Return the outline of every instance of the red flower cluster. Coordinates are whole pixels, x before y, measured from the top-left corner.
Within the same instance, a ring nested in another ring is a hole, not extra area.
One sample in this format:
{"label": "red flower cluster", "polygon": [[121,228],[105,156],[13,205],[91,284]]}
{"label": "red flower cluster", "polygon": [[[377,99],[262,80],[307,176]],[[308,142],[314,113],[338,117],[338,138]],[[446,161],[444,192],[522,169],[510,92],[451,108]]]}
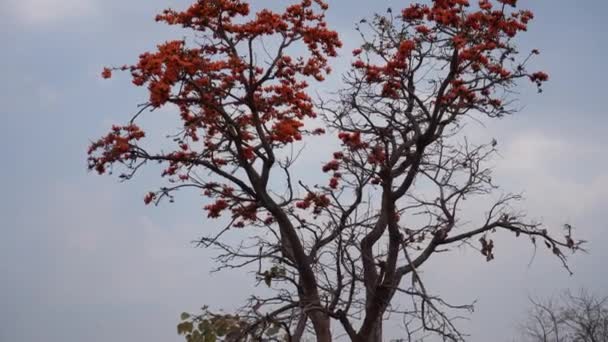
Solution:
{"label": "red flower cluster", "polygon": [[[368,52],[380,58],[370,58],[364,61],[360,57],[353,62],[353,68],[360,73],[363,79],[370,84],[379,84],[379,95],[387,99],[398,99],[409,96],[403,87],[413,72],[408,64],[420,58],[444,60],[450,60],[452,56],[428,50],[431,46],[441,46],[447,51],[455,50],[457,58],[455,62],[452,79],[456,80],[440,97],[437,103],[448,108],[482,108],[495,105],[497,100],[491,97],[495,88],[525,74],[522,66],[512,65],[505,62],[516,53],[511,44],[511,39],[520,32],[526,30],[529,22],[534,18],[533,13],[527,10],[510,11],[506,10],[494,10],[491,0],[479,0],[478,9],[468,10],[470,3],[466,0],[435,0],[429,5],[413,4],[402,10],[400,18],[403,22],[403,28],[406,32],[399,41],[392,40],[383,42]],[[530,75],[530,79],[539,85],[548,79],[545,73],[540,72]],[[490,86],[480,87],[465,79],[487,79]],[[502,4],[515,7],[516,0],[499,0]],[[352,54],[359,56],[362,49],[356,49]],[[381,64],[372,64],[372,60],[382,60]],[[534,55],[539,50],[533,50]]]}
{"label": "red flower cluster", "polygon": [[[166,154],[148,155],[136,145],[145,133],[135,125],[115,126],[109,134],[92,144],[89,150],[89,168],[103,174],[112,163],[123,163],[135,170],[142,159],[164,162],[163,174],[171,182],[195,181],[194,168],[202,167],[228,179],[243,170],[268,182],[271,167],[276,163],[274,152],[307,136],[326,133],[323,128],[306,129],[304,123],[317,115],[307,82],[322,81],[331,70],[328,61],[342,45],[336,32],[328,28],[323,15],[328,6],[323,0],[299,0],[280,13],[264,9],[253,15],[246,0],[199,0],[184,11],[166,10],[155,19],[195,31],[198,38],[192,44],[182,40],[169,41],[159,45],[155,51],[141,54],[136,64],[118,68],[103,68],[102,78],[110,78],[114,70],[129,70],[135,85],[147,88],[150,106],[154,109],[170,104],[178,108],[184,131],[174,139],[178,150]],[[451,114],[463,109],[500,110],[504,103],[495,95],[501,87],[524,76],[539,85],[550,77],[544,72],[528,73],[523,66],[508,62],[515,53],[511,40],[520,32],[525,30],[533,15],[530,11],[509,9],[517,4],[515,0],[480,0],[477,7],[468,0],[434,0],[427,5],[415,4],[404,9],[399,16],[385,25],[403,25],[395,29],[401,34],[386,39],[380,38],[352,52],[355,80],[378,101],[378,108],[389,108],[402,117],[406,109],[414,119],[440,117],[445,113]],[[332,204],[327,192],[355,183],[338,173],[358,164],[369,164],[371,184],[382,184],[380,168],[388,167],[387,154],[401,156],[386,148],[392,138],[379,123],[387,118],[372,118],[366,128],[346,127],[338,135],[343,148],[321,169],[332,177],[322,193],[310,193],[294,205],[301,209],[313,208],[313,213],[318,214]],[[264,217],[255,193],[244,185],[236,190],[223,184],[209,183],[203,192],[214,202],[204,207],[211,219],[230,211],[237,227],[243,227],[247,221],[272,224],[273,216]],[[444,66],[426,73],[432,80],[426,89],[413,89],[421,74],[416,72],[434,63]],[[259,55],[255,52],[266,41],[276,41],[278,48]],[[143,198],[147,205],[157,200],[162,192],[150,192]],[[294,58],[287,52],[297,51],[298,42],[307,52]],[[389,130],[396,126],[397,119],[390,117]],[[411,132],[405,132],[399,139],[410,140]],[[254,173],[262,163],[264,172]],[[414,96],[429,91],[419,99]]]}
{"label": "red flower cluster", "polygon": [[427,6],[418,4],[414,4],[402,10],[402,18],[407,21],[413,21],[420,20],[424,19],[425,16],[430,14],[430,10]]}
{"label": "red flower cluster", "polygon": [[416,32],[417,32],[425,36],[426,36],[432,32],[430,28],[424,25],[419,25],[417,26],[416,27]]}
{"label": "red flower cluster", "polygon": [[106,67],[107,68],[104,68],[101,74],[104,79],[107,79],[112,77],[112,70]]}
{"label": "red flower cluster", "polygon": [[497,0],[498,2],[515,7],[517,2],[517,0]]}
{"label": "red flower cluster", "polygon": [[337,171],[339,168],[339,162],[336,160],[332,160],[323,166],[322,170],[326,173],[330,171]]}
{"label": "red flower cluster", "polygon": [[545,72],[534,72],[530,77],[531,80],[535,82],[543,82],[548,81],[549,77]]}
{"label": "red flower cluster", "polygon": [[144,197],[144,202],[147,206],[149,204],[156,199],[156,194],[153,192],[148,192]]}
{"label": "red flower cluster", "polygon": [[222,211],[223,211],[228,208],[229,205],[227,201],[223,199],[218,199],[217,201],[212,204],[205,206],[204,209],[208,211],[208,217],[211,218],[216,218],[221,216]]}
{"label": "red flower cluster", "polygon": [[331,178],[329,183],[329,187],[333,189],[337,189],[337,188],[339,184],[339,177],[334,176],[334,177]]}
{"label": "red flower cluster", "polygon": [[300,128],[305,125],[300,121],[295,119],[287,118],[274,124],[273,126],[271,139],[278,142],[287,143],[302,139],[302,134]]}
{"label": "red flower cluster", "polygon": [[343,141],[341,142],[352,150],[356,150],[366,148],[368,147],[368,144],[362,141],[361,138],[361,132],[347,133],[349,132],[342,132],[338,134],[338,138]]}
{"label": "red flower cluster", "polygon": [[258,215],[257,217],[259,207],[254,203],[254,204],[243,205],[239,205],[233,209],[232,208],[233,218],[240,218],[246,221],[257,221],[258,219]]}
{"label": "red flower cluster", "polygon": [[379,164],[383,163],[386,159],[386,155],[384,151],[381,146],[380,147],[379,145],[372,148],[370,153],[368,156],[368,162],[371,164]]}
{"label": "red flower cluster", "polygon": [[307,209],[312,206],[314,206],[313,211],[314,214],[319,214],[322,210],[330,205],[330,200],[328,196],[323,194],[318,194],[309,192],[303,200],[296,203],[296,207],[302,209]]}
{"label": "red flower cluster", "polygon": [[135,158],[131,151],[131,143],[144,137],[145,134],[137,125],[131,124],[126,126],[113,126],[111,132],[104,137],[91,144],[88,150],[88,164],[90,170],[95,170],[100,174],[104,174],[108,165],[120,160]]}
{"label": "red flower cluster", "polygon": [[[176,175],[182,166],[186,166],[190,164],[192,160],[196,158],[196,153],[192,152],[188,152],[181,150],[168,154],[166,157],[169,162],[169,164],[167,168],[163,170],[161,176],[165,177],[166,176],[172,176]],[[181,175],[178,177],[182,180],[185,175]]]}
{"label": "red flower cluster", "polygon": [[[324,15],[327,5],[323,0],[300,0],[280,13],[264,9],[251,16],[249,4],[244,0],[216,0],[212,1],[197,1],[184,11],[164,10],[155,20],[195,31],[196,38],[191,46],[183,40],[173,40],[158,45],[157,50],[141,54],[136,64],[117,68],[104,68],[101,74],[103,78],[111,78],[113,70],[130,70],[133,84],[148,88],[150,107],[156,108],[171,104],[177,106],[184,128],[183,135],[176,140],[178,151],[154,157],[167,164],[163,171],[163,176],[171,176],[169,182],[190,180],[189,170],[195,163],[206,163],[220,169],[227,166],[240,167],[268,154],[267,148],[275,149],[302,139],[303,135],[324,133],[324,129],[304,130],[304,119],[316,117],[312,100],[307,93],[310,79],[321,81],[330,70],[328,59],[337,55],[337,49],[342,45],[336,32],[328,28]],[[134,153],[133,142],[144,137],[143,131],[133,125],[113,129],[111,133],[90,146],[89,168],[103,174],[109,165],[120,162],[134,167],[138,158],[148,158],[143,154]],[[207,189],[208,196],[219,197],[216,202],[205,207],[211,217],[217,217],[230,206],[234,208],[233,216],[253,220],[255,209],[241,204],[236,196],[218,194],[216,190]],[[253,51],[248,55],[250,45],[263,44],[262,40],[274,40],[286,45],[269,52],[269,60],[263,60]],[[295,58],[287,55],[287,46],[294,47],[300,43],[308,52],[302,57]],[[150,204],[157,196],[148,193],[143,200]],[[316,199],[317,207],[324,202],[320,199]],[[204,144],[195,145],[200,139]]]}

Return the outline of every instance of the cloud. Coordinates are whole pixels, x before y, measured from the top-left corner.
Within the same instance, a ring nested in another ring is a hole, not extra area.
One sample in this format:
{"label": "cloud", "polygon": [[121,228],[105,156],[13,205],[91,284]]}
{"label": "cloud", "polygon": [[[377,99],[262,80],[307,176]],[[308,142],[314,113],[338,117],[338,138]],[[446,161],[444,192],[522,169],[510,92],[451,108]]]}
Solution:
{"label": "cloud", "polygon": [[537,202],[540,206],[540,211],[549,216],[560,216],[555,219],[571,219],[580,218],[597,207],[608,194],[608,176],[603,171],[608,166],[605,160],[597,157],[602,155],[601,146],[582,139],[574,139],[530,131],[515,136],[508,142],[502,159],[496,168],[500,180],[508,179],[516,184],[514,191],[523,190],[530,202]]}
{"label": "cloud", "polygon": [[[204,233],[200,225],[190,224],[167,212],[167,208],[143,208],[135,205],[113,186],[108,189],[102,189],[87,182],[58,182],[43,189],[40,197],[29,199],[19,207],[28,209],[16,213],[18,219],[8,227],[20,227],[9,232],[8,241],[0,241],[0,260],[19,260],[15,262],[0,263],[0,270],[7,280],[0,283],[0,306],[10,309],[0,315],[1,340],[24,341],[40,340],[43,331],[49,334],[44,339],[50,341],[110,341],[156,340],[181,341],[173,330],[181,311],[195,312],[204,304],[231,310],[245,299],[254,276],[245,272],[210,274],[212,251],[194,248],[189,242]],[[168,224],[149,217],[159,211],[173,217]],[[38,329],[28,329],[29,322],[37,322]],[[125,212],[127,201],[130,209]]]}
{"label": "cloud", "polygon": [[558,139],[534,132],[529,132],[518,136],[511,140],[507,148],[503,166],[507,169],[518,171],[527,170],[537,170],[560,155],[560,151],[566,150],[569,146],[567,143]]}
{"label": "cloud", "polygon": [[19,22],[26,25],[33,26],[48,25],[57,23],[69,19],[86,17],[92,15],[98,11],[98,3],[94,0],[9,0],[3,7],[7,7],[5,10],[13,16]]}

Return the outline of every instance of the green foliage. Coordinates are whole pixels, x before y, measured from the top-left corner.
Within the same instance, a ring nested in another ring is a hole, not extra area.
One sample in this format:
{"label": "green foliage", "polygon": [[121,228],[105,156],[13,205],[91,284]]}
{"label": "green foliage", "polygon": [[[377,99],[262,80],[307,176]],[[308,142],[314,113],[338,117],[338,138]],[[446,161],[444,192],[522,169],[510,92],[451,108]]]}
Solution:
{"label": "green foliage", "polygon": [[[247,319],[236,315],[211,313],[205,306],[201,315],[194,315],[187,313],[180,314],[181,321],[177,326],[177,331],[179,335],[183,335],[187,342],[225,342],[248,341],[257,341],[264,337],[271,341],[283,341],[284,339],[280,334],[282,326],[276,322],[272,322],[266,319]],[[278,268],[273,271],[278,273]]]}
{"label": "green foliage", "polygon": [[286,271],[284,267],[277,265],[273,265],[270,270],[268,270],[264,271],[261,275],[265,283],[269,288],[272,284],[272,280],[275,279],[285,277],[286,273]]}

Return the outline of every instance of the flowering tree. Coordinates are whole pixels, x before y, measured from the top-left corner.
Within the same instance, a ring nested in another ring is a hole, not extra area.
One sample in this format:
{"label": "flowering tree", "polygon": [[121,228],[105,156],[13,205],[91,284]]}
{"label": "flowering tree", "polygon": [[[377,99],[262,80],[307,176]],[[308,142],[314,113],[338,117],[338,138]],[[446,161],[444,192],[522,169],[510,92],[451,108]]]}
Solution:
{"label": "flowering tree", "polygon": [[[459,210],[466,197],[491,194],[496,189],[485,161],[495,153],[496,141],[477,146],[462,139],[458,128],[472,116],[500,117],[513,112],[511,90],[518,80],[530,80],[539,86],[549,78],[544,72],[528,72],[526,62],[539,51],[534,50],[520,57],[513,40],[534,16],[530,11],[516,9],[516,0],[482,0],[475,4],[465,0],[434,0],[430,5],[413,4],[396,14],[390,10],[360,23],[362,47],[353,51],[352,64],[338,97],[312,102],[308,82],[322,82],[341,44],[337,33],[329,28],[323,16],[328,6],[323,0],[302,0],[279,13],[264,9],[252,15],[246,0],[198,0],[185,11],[165,10],[156,20],[194,31],[192,44],[180,39],[160,44],[157,51],[142,54],[135,65],[104,69],[102,76],[108,79],[116,69],[130,71],[134,85],[148,87],[149,101],[125,126],[114,126],[109,134],[90,145],[89,168],[101,174],[120,166],[124,180],[132,178],[139,169],[152,162],[162,164],[168,185],[144,195],[145,204],[157,203],[182,188],[195,188],[209,200],[204,207],[209,218],[227,217],[229,225],[199,240],[202,245],[219,248],[218,268],[256,267],[259,279],[276,292],[272,297],[253,296],[237,315],[221,315],[207,311],[194,317],[186,314],[177,329],[192,341],[242,341],[268,339],[298,341],[306,334],[314,335],[317,341],[332,341],[332,321],[353,341],[382,341],[382,321],[391,311],[403,314],[409,323],[404,334],[411,338],[416,331],[435,333],[448,340],[463,340],[448,314],[452,307],[426,289],[420,271],[436,252],[470,241],[479,244],[481,253],[489,261],[494,258],[492,234],[500,230],[526,236],[534,244],[541,240],[567,268],[564,249],[578,250],[580,242],[573,240],[570,229],[560,236],[510,210],[510,203],[519,199],[518,195],[503,195],[490,205],[480,226],[471,226],[459,220]],[[326,131],[336,132],[341,148],[328,156],[322,169],[328,176],[327,183],[309,186],[296,178],[294,144]],[[176,108],[184,128],[170,136],[176,147],[172,152],[150,151],[144,148],[145,133],[137,124],[146,110],[171,105]],[[234,246],[223,236],[240,228],[244,242]],[[392,305],[398,295],[412,299],[408,311]]]}

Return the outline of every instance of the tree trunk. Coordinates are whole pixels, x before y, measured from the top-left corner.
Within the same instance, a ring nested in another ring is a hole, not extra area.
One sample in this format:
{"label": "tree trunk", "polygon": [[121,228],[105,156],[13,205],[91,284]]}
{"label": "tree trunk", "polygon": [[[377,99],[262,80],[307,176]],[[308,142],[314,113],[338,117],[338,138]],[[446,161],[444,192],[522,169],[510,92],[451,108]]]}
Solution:
{"label": "tree trunk", "polygon": [[357,340],[352,342],[383,342],[383,322],[381,317],[375,321],[374,326],[370,329],[369,333],[359,334]]}
{"label": "tree trunk", "polygon": [[330,318],[327,314],[320,310],[322,306],[320,301],[315,273],[313,271],[308,257],[292,223],[285,212],[265,193],[264,200],[268,210],[272,213],[278,224],[280,229],[282,246],[287,252],[286,256],[296,264],[298,270],[301,289],[300,298],[301,303],[304,307],[315,331],[317,342],[332,342],[330,326]]}
{"label": "tree trunk", "polygon": [[301,315],[298,321],[298,323],[292,337],[292,342],[301,342],[301,341],[306,329],[306,325],[308,320],[308,318],[304,310],[302,310]]}
{"label": "tree trunk", "polygon": [[314,311],[309,314],[312,323],[314,328],[317,342],[332,342],[332,338],[331,334],[329,317],[323,313],[318,311]]}
{"label": "tree trunk", "polygon": [[383,333],[383,322],[381,316],[377,321],[375,326],[370,337],[369,342],[381,342],[383,341],[382,337]]}

